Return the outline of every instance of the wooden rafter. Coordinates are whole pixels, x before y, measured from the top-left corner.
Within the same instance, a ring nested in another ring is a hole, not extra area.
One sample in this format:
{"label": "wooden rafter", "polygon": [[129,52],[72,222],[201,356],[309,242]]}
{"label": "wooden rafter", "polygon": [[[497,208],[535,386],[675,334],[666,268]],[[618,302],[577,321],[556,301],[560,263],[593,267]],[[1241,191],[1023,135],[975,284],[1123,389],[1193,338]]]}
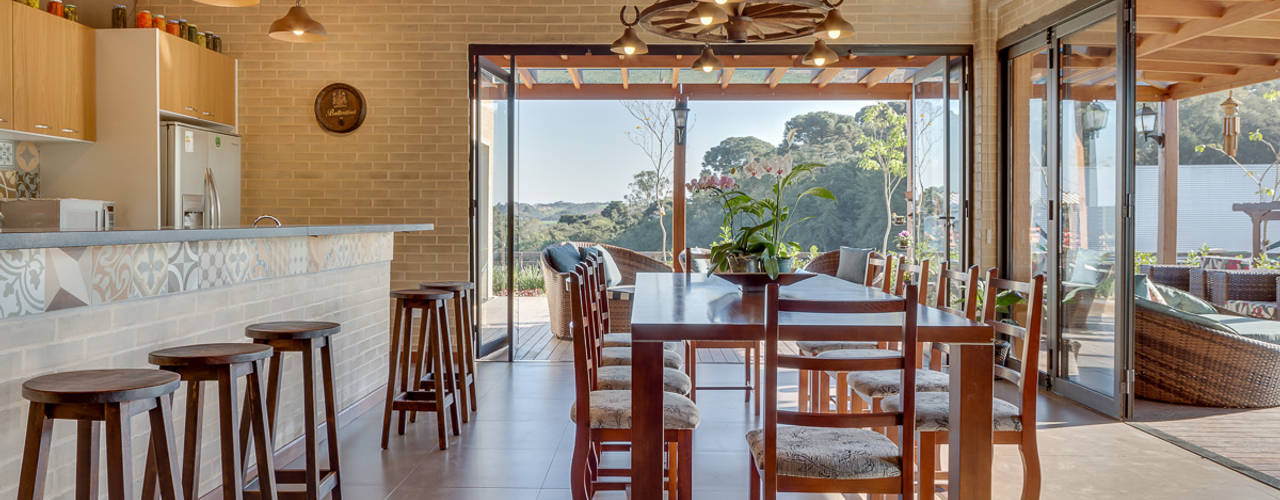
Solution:
{"label": "wooden rafter", "polygon": [[722,73],[721,73],[719,85],[723,89],[728,87],[732,79],[735,69],[736,68],[728,67],[723,69]]}
{"label": "wooden rafter", "polygon": [[[611,54],[607,56],[598,55],[538,56],[519,56],[519,65],[526,68],[577,68],[581,69],[626,67],[633,69],[664,69],[689,66],[680,55],[651,55],[630,56],[620,61]],[[888,67],[899,68],[921,68],[936,60],[936,57],[859,56],[852,59],[842,57],[840,61],[833,62],[827,67],[862,68]],[[748,68],[805,67],[796,55],[742,55],[738,58],[721,57],[725,67]],[[498,64],[505,67],[510,64],[504,61]],[[491,60],[496,56],[489,56]]]}
{"label": "wooden rafter", "polygon": [[581,76],[578,69],[572,68],[568,68],[567,71],[572,82],[575,88],[581,88],[582,83],[581,80]]}
{"label": "wooden rafter", "polygon": [[589,84],[577,89],[570,84],[539,84],[535,88],[521,92],[519,98],[526,100],[567,100],[668,99],[676,97],[681,91],[690,99],[701,100],[902,100],[910,98],[911,83],[883,83],[872,88],[864,84],[840,84],[819,88],[813,85],[781,85],[772,89],[766,84],[734,84],[722,89],[719,83],[705,84],[683,84],[680,89],[674,89],[668,84],[646,84],[634,83],[624,90],[620,84]]}
{"label": "wooden rafter", "polygon": [[1156,18],[1143,18],[1136,24],[1137,32],[1142,35],[1161,34],[1172,34],[1177,32],[1182,22],[1176,19]]}
{"label": "wooden rafter", "polygon": [[1203,74],[1208,75],[1234,75],[1239,72],[1239,67],[1228,65],[1193,62],[1176,62],[1152,60],[1141,60],[1137,62],[1137,69],[1142,70],[1176,72],[1186,72]]}
{"label": "wooden rafter", "polygon": [[1219,36],[1234,37],[1259,38],[1280,39],[1280,21],[1272,20],[1255,20],[1217,31],[1215,34]]}
{"label": "wooden rafter", "polygon": [[630,83],[629,82],[629,70],[626,68],[620,68],[621,78],[623,88],[625,89],[629,88]]}
{"label": "wooden rafter", "polygon": [[1201,0],[1159,0],[1157,1],[1145,1],[1137,3],[1137,17],[1142,18],[1152,17],[1157,18],[1202,19],[1211,19],[1223,17],[1223,9],[1221,5]]}
{"label": "wooden rafter", "polygon": [[[1196,50],[1220,53],[1280,54],[1280,40],[1253,38],[1221,37],[1217,36],[1205,36],[1182,43],[1176,46],[1180,49]],[[1138,55],[1143,58],[1143,53]]]}
{"label": "wooden rafter", "polygon": [[528,89],[533,89],[535,81],[530,70],[521,67],[518,71],[522,84]]}
{"label": "wooden rafter", "polygon": [[1280,64],[1269,68],[1259,67],[1243,69],[1237,74],[1232,76],[1225,76],[1207,77],[1199,82],[1180,83],[1170,86],[1168,90],[1169,97],[1173,99],[1181,99],[1268,81],[1280,78]]}
{"label": "wooden rafter", "polygon": [[[1223,10],[1220,16],[1215,18],[1196,19],[1184,23],[1175,34],[1155,35],[1148,37],[1138,44],[1136,51],[1138,57],[1206,36],[1217,31],[1233,27],[1280,11],[1280,0],[1270,0],[1258,2],[1237,4]],[[1146,4],[1165,6],[1172,0],[1162,0],[1158,2],[1145,2]],[[1217,5],[1202,1],[1198,4],[1215,6]]]}
{"label": "wooden rafter", "polygon": [[842,69],[838,68],[824,68],[812,81],[812,83],[820,88],[824,88],[828,86],[835,77],[839,75]]}
{"label": "wooden rafter", "polygon": [[859,83],[865,84],[870,88],[882,83],[884,79],[898,68],[884,67],[877,67],[864,76]]}
{"label": "wooden rafter", "polygon": [[677,68],[672,68],[672,80],[671,84],[673,89],[679,87],[681,68],[675,67]]}
{"label": "wooden rafter", "polygon": [[1269,67],[1275,65],[1277,61],[1277,56],[1265,54],[1221,53],[1176,49],[1169,49],[1154,53],[1139,59],[1139,64],[1145,61],[1187,62],[1225,64],[1240,66],[1264,66]]}
{"label": "wooden rafter", "polygon": [[1204,80],[1204,76],[1192,73],[1170,72],[1146,71],[1142,71],[1142,76],[1144,80],[1152,81],[1175,82],[1200,82]]}
{"label": "wooden rafter", "polygon": [[777,68],[773,68],[766,81],[770,88],[774,88],[777,87],[781,80],[790,69],[782,66]]}

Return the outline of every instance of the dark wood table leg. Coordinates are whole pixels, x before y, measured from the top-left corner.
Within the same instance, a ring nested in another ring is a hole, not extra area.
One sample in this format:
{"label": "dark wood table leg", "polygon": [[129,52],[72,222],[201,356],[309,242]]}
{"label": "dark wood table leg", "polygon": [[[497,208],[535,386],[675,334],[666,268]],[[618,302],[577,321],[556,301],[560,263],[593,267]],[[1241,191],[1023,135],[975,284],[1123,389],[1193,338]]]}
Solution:
{"label": "dark wood table leg", "polygon": [[662,342],[635,342],[632,346],[633,356],[632,367],[633,373],[632,382],[632,476],[633,498],[654,499],[660,498],[663,493],[663,459],[664,455],[663,436],[662,382],[663,368],[662,360],[664,347]]}
{"label": "dark wood table leg", "polygon": [[951,431],[949,437],[949,498],[967,500],[977,499],[986,500],[991,498],[993,450],[992,411],[993,389],[993,344],[967,344],[959,346],[958,355],[951,356],[950,392],[951,396],[950,413]]}

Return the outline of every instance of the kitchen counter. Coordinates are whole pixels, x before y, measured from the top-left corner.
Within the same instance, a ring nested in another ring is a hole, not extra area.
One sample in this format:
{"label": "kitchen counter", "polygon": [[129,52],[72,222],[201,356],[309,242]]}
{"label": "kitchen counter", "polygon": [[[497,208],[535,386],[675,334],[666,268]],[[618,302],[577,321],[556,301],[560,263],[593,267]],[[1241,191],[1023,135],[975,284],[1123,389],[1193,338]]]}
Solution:
{"label": "kitchen counter", "polygon": [[333,235],[430,231],[434,229],[434,224],[343,225],[295,226],[271,227],[230,226],[213,229],[147,228],[120,228],[102,231],[62,231],[51,229],[20,229],[0,228],[0,250],[79,247],[181,242]]}

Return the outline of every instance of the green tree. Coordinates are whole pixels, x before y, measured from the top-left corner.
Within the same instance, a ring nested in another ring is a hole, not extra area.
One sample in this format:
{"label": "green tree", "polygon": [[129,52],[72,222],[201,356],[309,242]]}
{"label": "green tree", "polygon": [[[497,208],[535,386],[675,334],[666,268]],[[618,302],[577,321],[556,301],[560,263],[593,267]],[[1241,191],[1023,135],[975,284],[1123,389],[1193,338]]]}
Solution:
{"label": "green tree", "polygon": [[857,115],[858,121],[863,125],[861,134],[854,143],[862,149],[857,164],[862,170],[875,171],[881,174],[881,191],[886,212],[883,237],[880,248],[887,252],[889,236],[892,230],[892,206],[894,194],[906,178],[907,172],[905,153],[907,139],[906,116],[883,103],[861,109]]}
{"label": "green tree", "polygon": [[740,167],[757,157],[774,151],[775,146],[754,136],[748,137],[730,137],[723,140],[717,145],[707,151],[704,155],[702,166],[703,170],[718,175],[728,175],[732,169]]}

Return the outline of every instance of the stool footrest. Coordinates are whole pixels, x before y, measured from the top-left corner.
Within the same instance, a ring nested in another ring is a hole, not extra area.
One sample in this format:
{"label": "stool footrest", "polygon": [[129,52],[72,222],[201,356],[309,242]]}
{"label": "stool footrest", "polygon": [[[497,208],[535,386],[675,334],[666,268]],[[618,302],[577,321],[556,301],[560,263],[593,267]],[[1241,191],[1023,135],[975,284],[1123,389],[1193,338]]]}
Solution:
{"label": "stool footrest", "polygon": [[410,391],[397,396],[392,402],[392,411],[437,411],[441,407],[447,407],[455,402],[452,394],[447,394],[441,399],[441,403],[438,404],[434,391]]}
{"label": "stool footrest", "polygon": [[[306,470],[287,469],[275,471],[277,493],[278,499],[285,499],[306,498]],[[321,469],[319,473],[320,479],[318,483],[317,497],[323,498],[333,491],[337,485],[337,472],[327,469]],[[261,500],[262,496],[256,479],[244,490],[244,500]]]}

